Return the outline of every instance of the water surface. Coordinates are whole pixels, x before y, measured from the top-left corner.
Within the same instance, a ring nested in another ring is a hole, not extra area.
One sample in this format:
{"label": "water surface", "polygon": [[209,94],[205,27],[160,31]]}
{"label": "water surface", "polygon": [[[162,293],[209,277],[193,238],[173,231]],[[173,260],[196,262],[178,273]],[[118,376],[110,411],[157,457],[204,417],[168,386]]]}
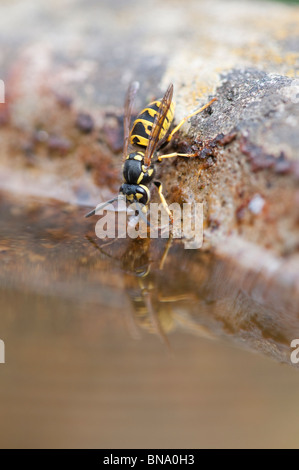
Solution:
{"label": "water surface", "polygon": [[[4,195],[1,200],[0,338],[5,341],[6,363],[0,365],[0,410],[1,416],[0,447],[75,447],[124,448],[279,447],[297,447],[299,442],[298,370],[290,364],[290,338],[299,336],[296,307],[291,299],[282,298],[275,303],[270,295],[264,300],[245,284],[241,289],[226,263],[203,251],[184,250],[178,242],[167,246],[167,241],[127,241],[103,247],[94,234],[94,222],[83,219],[84,210],[49,201],[45,204],[38,200],[16,201]],[[161,261],[168,248],[168,253],[161,267]]]}

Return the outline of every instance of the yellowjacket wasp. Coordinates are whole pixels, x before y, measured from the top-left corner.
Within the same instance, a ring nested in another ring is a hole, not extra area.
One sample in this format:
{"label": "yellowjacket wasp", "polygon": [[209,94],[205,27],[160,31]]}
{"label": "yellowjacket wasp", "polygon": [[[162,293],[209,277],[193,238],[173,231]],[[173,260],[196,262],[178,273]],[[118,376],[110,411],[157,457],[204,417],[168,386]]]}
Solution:
{"label": "yellowjacket wasp", "polygon": [[[162,99],[154,101],[147,105],[136,118],[130,132],[130,123],[134,100],[137,91],[139,87],[138,82],[133,82],[129,87],[126,95],[124,117],[124,135],[123,156],[124,160],[123,169],[123,183],[119,190],[119,194],[129,203],[135,203],[140,212],[147,212],[150,196],[150,192],[149,188],[152,181],[158,189],[159,196],[163,206],[171,220],[172,216],[162,191],[162,182],[154,181],[155,171],[155,164],[165,158],[170,158],[179,156],[190,157],[198,155],[196,154],[184,154],[176,152],[164,155],[157,156],[155,160],[152,159],[156,153],[162,146],[171,141],[174,135],[189,118],[199,113],[210,106],[217,98],[213,98],[209,103],[187,116],[170,132],[170,127],[173,121],[175,104],[173,100],[173,85],[170,84]],[[118,199],[120,195],[99,205],[84,217],[89,217],[95,214],[99,210]],[[138,148],[135,151],[134,146]],[[139,209],[141,204],[143,208]]]}

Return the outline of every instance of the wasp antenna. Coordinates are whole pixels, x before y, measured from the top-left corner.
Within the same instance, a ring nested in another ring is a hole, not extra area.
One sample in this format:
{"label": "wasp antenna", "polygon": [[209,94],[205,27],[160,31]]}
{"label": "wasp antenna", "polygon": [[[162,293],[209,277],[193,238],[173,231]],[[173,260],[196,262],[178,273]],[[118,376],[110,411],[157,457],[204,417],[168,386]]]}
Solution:
{"label": "wasp antenna", "polygon": [[111,203],[115,201],[120,197],[118,196],[110,200],[105,202],[105,203],[100,204],[95,208],[91,211],[85,215],[85,218],[87,218],[91,216],[96,214],[97,212],[101,210],[105,207]]}
{"label": "wasp antenna", "polygon": [[136,92],[139,90],[140,84],[138,81],[133,81],[131,85],[132,89]]}
{"label": "wasp antenna", "polygon": [[95,215],[95,209],[94,209],[89,212],[90,213],[85,214],[85,218],[91,217],[91,216]]}

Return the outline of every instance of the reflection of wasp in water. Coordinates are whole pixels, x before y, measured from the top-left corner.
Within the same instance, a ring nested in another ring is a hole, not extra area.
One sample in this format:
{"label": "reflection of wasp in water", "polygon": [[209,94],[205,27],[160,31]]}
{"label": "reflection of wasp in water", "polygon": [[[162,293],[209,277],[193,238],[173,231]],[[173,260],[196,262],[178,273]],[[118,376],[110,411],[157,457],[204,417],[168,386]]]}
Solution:
{"label": "reflection of wasp in water", "polygon": [[[187,312],[180,314],[175,311],[174,306],[182,306],[181,302],[191,301],[193,305],[196,297],[192,291],[183,289],[180,294],[178,286],[179,281],[175,279],[175,285],[167,289],[165,278],[165,272],[164,267],[168,253],[172,243],[172,239],[168,238],[163,252],[155,245],[155,256],[150,251],[151,241],[147,239],[130,240],[125,250],[121,256],[113,256],[104,249],[109,243],[104,244],[104,248],[98,244],[92,238],[87,237],[94,247],[106,256],[115,260],[121,263],[121,269],[123,273],[125,289],[128,295],[133,308],[133,316],[128,317],[128,323],[133,336],[139,337],[139,327],[151,333],[158,334],[161,339],[169,346],[167,335],[179,325],[201,335],[208,335],[203,327],[192,322],[189,317]],[[158,270],[154,265],[158,263]]]}
{"label": "reflection of wasp in water", "polygon": [[[189,118],[199,113],[211,105],[217,99],[215,98],[199,109],[185,117],[170,133],[170,129],[174,116],[173,86],[171,83],[162,99],[154,101],[141,111],[134,122],[130,132],[130,124],[134,98],[139,87],[138,82],[133,82],[130,86],[127,93],[125,102],[124,123],[124,135],[123,156],[124,160],[123,171],[123,177],[124,181],[119,190],[120,195],[104,203],[100,204],[86,215],[86,217],[93,215],[104,207],[122,197],[130,204],[135,203],[139,213],[146,213],[147,211],[150,198],[150,192],[149,187],[153,181],[158,190],[159,196],[163,206],[172,220],[172,216],[162,192],[162,185],[159,181],[154,181],[155,171],[155,164],[165,158],[169,158],[179,156],[192,157],[198,154],[182,154],[177,152],[159,156],[153,161],[153,157],[158,150],[172,139],[174,135]],[[134,152],[132,146],[137,146],[137,150]]]}

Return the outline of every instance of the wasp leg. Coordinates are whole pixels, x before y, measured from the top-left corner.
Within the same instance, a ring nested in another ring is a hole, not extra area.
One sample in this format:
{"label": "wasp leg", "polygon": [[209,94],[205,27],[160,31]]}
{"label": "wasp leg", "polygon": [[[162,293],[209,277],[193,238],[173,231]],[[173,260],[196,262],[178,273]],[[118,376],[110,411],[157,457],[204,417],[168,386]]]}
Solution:
{"label": "wasp leg", "polygon": [[153,326],[161,339],[166,345],[169,350],[170,350],[170,344],[168,339],[163,329],[156,311],[154,310],[152,302],[151,293],[147,290],[143,291],[143,296],[146,307],[149,314],[149,317],[151,321]]}
{"label": "wasp leg", "polygon": [[140,218],[147,224],[147,226],[151,227],[151,225],[149,221],[147,219],[147,206],[144,206],[142,207],[137,200],[136,198],[134,201],[136,205]]}
{"label": "wasp leg", "polygon": [[[108,253],[101,247],[90,237],[86,235],[85,238],[97,249],[103,254],[108,257],[111,258],[118,260],[117,259],[119,258],[112,256]],[[107,243],[103,243],[103,246],[108,246],[114,243],[119,239],[116,238]]]}
{"label": "wasp leg", "polygon": [[171,221],[173,221],[173,217],[170,210],[169,209],[168,205],[164,196],[162,192],[162,184],[163,183],[155,181],[154,183],[158,190],[159,195],[161,202]]}
{"label": "wasp leg", "polygon": [[159,295],[159,302],[166,303],[177,302],[187,300],[196,300],[196,296],[191,294],[181,294],[181,295],[166,297],[160,297]]}
{"label": "wasp leg", "polygon": [[172,234],[170,234],[170,236],[167,242],[167,244],[162,257],[159,267],[160,270],[162,270],[164,269],[164,265],[170,248],[172,243]]}
{"label": "wasp leg", "polygon": [[162,155],[157,157],[157,161],[161,162],[160,161],[165,158],[171,158],[179,156],[188,157],[194,157],[198,156],[198,153],[189,154],[185,154],[174,152],[174,153]]}
{"label": "wasp leg", "polygon": [[188,119],[196,115],[201,112],[205,109],[209,107],[213,102],[217,100],[217,98],[213,98],[211,101],[199,109],[185,117],[172,131],[169,135],[166,140],[169,143],[173,136],[181,127]]}

